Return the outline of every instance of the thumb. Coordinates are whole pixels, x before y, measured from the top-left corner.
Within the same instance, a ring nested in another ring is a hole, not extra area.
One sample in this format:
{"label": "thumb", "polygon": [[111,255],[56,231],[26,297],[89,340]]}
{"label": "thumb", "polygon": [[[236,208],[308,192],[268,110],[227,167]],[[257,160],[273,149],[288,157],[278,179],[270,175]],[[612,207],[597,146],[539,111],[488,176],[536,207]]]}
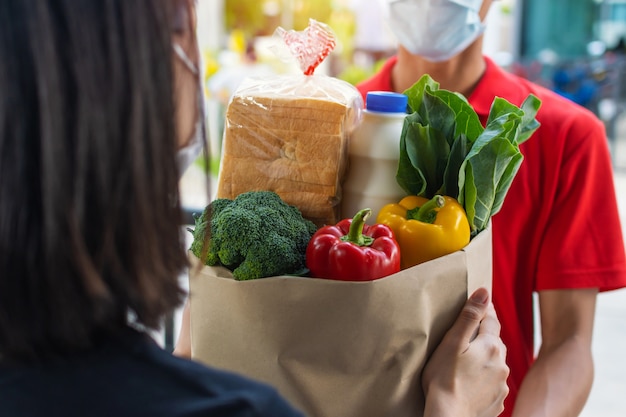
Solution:
{"label": "thumb", "polygon": [[449,332],[449,336],[455,338],[459,343],[459,347],[461,351],[465,351],[470,342],[476,335],[481,322],[485,317],[487,313],[489,302],[489,291],[485,288],[479,288],[474,292],[466,302],[460,314]]}

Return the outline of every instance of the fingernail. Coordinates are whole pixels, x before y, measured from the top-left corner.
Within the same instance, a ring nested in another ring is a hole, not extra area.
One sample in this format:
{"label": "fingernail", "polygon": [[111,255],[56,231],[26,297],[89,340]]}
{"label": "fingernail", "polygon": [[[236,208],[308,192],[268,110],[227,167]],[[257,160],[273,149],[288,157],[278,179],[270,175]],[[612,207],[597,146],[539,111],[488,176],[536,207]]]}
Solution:
{"label": "fingernail", "polygon": [[481,304],[486,304],[489,298],[489,294],[487,290],[483,288],[480,288],[473,293],[470,299],[473,302]]}

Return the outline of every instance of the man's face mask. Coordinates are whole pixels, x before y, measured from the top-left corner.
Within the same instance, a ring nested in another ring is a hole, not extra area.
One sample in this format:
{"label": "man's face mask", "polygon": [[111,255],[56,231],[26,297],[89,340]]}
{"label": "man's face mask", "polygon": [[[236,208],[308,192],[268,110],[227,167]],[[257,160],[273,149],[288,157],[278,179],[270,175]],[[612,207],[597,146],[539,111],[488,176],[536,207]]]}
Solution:
{"label": "man's face mask", "polygon": [[177,160],[180,177],[198,157],[205,143],[205,115],[204,96],[199,68],[190,60],[180,45],[175,42],[172,46],[175,53],[192,73],[198,76],[198,119],[196,122],[194,133],[185,146],[181,148],[177,151]]}
{"label": "man's face mask", "polygon": [[395,34],[400,44],[411,53],[422,57],[430,61],[437,62],[445,61],[460,53],[484,32],[485,26],[480,20],[479,13],[483,0],[389,0],[389,13],[388,17],[390,28]]}

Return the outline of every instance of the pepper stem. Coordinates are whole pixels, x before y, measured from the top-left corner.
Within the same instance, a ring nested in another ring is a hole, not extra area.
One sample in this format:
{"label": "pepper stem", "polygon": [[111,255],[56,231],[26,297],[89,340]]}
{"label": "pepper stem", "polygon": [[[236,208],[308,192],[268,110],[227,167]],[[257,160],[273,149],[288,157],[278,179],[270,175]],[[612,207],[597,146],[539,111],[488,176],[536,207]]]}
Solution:
{"label": "pepper stem", "polygon": [[407,219],[412,219],[417,220],[424,223],[428,223],[432,224],[436,219],[437,214],[437,210],[441,208],[445,205],[445,200],[443,196],[439,195],[436,195],[420,207],[415,208],[407,211]]}
{"label": "pepper stem", "polygon": [[369,246],[373,243],[374,239],[370,236],[363,235],[363,230],[365,223],[367,219],[371,214],[371,209],[367,208],[360,210],[353,218],[349,230],[348,234],[341,237],[341,240],[344,241],[351,242],[359,246]]}

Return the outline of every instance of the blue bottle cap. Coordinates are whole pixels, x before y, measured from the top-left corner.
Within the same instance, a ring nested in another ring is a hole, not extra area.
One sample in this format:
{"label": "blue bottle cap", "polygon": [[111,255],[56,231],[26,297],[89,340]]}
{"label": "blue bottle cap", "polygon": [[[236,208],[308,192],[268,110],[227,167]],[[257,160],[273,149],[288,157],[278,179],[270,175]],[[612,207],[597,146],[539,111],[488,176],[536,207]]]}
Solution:
{"label": "blue bottle cap", "polygon": [[408,99],[406,95],[399,93],[379,91],[372,92],[368,92],[366,96],[366,109],[371,111],[391,113],[406,113],[407,109]]}

